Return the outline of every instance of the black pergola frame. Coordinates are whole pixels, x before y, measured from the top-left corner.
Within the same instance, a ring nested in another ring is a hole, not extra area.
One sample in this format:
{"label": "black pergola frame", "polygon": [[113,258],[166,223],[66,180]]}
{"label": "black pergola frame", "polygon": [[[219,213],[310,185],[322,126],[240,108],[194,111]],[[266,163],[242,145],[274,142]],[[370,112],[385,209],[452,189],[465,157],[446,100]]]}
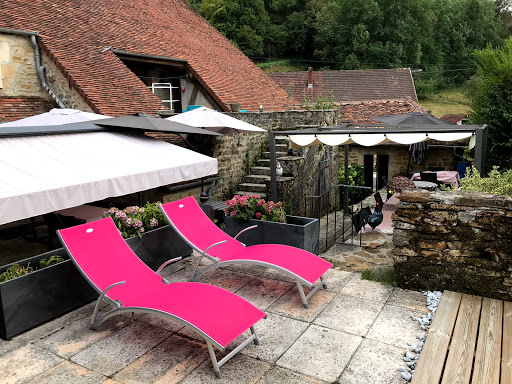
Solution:
{"label": "black pergola frame", "polygon": [[[475,152],[475,168],[482,174],[485,163],[485,155],[487,136],[487,132],[486,125],[448,125],[444,126],[436,125],[393,125],[371,124],[346,124],[338,126],[330,126],[315,128],[298,130],[268,131],[269,138],[271,189],[271,200],[277,202],[276,155],[276,144],[275,139],[276,135],[284,136],[307,135],[349,134],[353,134],[397,134],[426,133],[457,133],[468,132],[476,135]],[[345,184],[348,184],[348,160],[349,144],[343,144],[345,155]]]}

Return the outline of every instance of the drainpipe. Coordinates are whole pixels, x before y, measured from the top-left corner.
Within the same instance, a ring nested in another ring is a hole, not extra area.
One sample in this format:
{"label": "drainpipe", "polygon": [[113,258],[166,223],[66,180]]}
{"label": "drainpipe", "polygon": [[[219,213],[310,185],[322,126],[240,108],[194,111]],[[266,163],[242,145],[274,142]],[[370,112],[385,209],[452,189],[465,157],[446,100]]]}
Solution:
{"label": "drainpipe", "polygon": [[36,67],[36,71],[41,83],[43,87],[57,104],[61,108],[67,108],[64,104],[59,98],[52,90],[46,81],[45,72],[45,66],[41,64],[41,57],[39,47],[38,48],[36,37],[38,36],[38,32],[30,31],[19,30],[4,28],[0,28],[0,33],[12,34],[17,35],[26,36],[30,38],[31,43],[34,50]]}

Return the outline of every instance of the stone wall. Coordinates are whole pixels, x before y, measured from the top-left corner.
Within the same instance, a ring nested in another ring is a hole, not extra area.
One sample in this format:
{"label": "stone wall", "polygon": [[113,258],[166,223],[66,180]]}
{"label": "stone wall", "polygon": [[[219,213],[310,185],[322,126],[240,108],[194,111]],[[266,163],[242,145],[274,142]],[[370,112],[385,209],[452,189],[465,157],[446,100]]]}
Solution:
{"label": "stone wall", "polygon": [[[349,164],[354,165],[364,165],[364,155],[389,155],[389,159],[388,180],[395,176],[407,174],[407,167],[409,160],[409,145],[387,144],[377,146],[367,147],[351,144],[349,154]],[[455,170],[456,162],[456,158],[453,153],[453,148],[430,147],[427,153],[427,157],[425,163],[421,165],[415,164],[411,156],[409,167],[409,171],[427,169],[430,167],[442,167],[448,170]],[[344,164],[344,152],[341,147],[339,151],[339,160],[340,164]]]}
{"label": "stone wall", "polygon": [[0,89],[0,96],[26,96],[39,97],[50,100],[51,99],[47,92],[42,87],[36,72],[34,51],[31,44],[29,37],[25,36],[6,34],[0,33],[0,76],[2,78]]}
{"label": "stone wall", "polygon": [[447,289],[506,300],[512,300],[512,198],[469,191],[457,191],[431,192],[423,190],[416,190],[403,192],[393,218],[394,229],[393,244],[394,269],[400,287],[410,289],[433,290],[442,290]]}

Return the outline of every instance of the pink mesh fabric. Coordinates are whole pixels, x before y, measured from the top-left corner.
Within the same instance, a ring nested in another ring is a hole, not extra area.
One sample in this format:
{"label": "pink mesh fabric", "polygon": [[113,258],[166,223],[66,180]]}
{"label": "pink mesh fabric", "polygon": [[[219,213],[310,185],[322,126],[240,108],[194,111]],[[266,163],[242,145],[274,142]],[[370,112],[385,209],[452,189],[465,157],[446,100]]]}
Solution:
{"label": "pink mesh fabric", "polygon": [[220,288],[200,283],[184,283],[164,284],[161,277],[144,264],[132,251],[121,236],[110,217],[59,231],[66,247],[73,258],[85,274],[98,289],[103,290],[111,284],[126,280],[126,284],[114,287],[108,291],[108,296],[114,300],[120,300],[124,307],[135,307],[155,310],[174,315],[188,322],[205,333],[224,347],[235,339],[262,318],[265,314],[248,302],[232,293]]}
{"label": "pink mesh fabric", "polygon": [[[204,213],[192,196],[181,200],[161,205],[172,222],[187,239],[199,249],[204,250],[212,244],[227,239],[226,243],[211,248],[208,252],[211,256],[217,257],[222,261],[242,260],[246,261],[250,260],[265,262],[287,270],[301,277],[313,285],[332,265],[318,256],[298,248],[276,244],[264,244],[245,247],[238,241],[229,236],[213,223]],[[251,236],[249,231],[246,236]]]}

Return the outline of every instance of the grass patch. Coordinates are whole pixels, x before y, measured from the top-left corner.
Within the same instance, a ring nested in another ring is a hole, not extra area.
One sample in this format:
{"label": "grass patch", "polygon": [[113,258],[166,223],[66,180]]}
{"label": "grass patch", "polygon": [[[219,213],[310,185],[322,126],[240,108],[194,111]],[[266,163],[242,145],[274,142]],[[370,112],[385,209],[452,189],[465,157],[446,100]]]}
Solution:
{"label": "grass patch", "polygon": [[433,115],[439,118],[446,114],[472,113],[470,101],[464,96],[464,89],[458,88],[454,88],[452,89],[446,89],[439,92],[439,93],[419,100],[420,105],[427,110],[431,111]]}
{"label": "grass patch", "polygon": [[303,69],[295,66],[290,62],[286,60],[275,60],[277,61],[266,62],[257,64],[258,67],[267,73],[276,72],[298,72],[303,71]]}
{"label": "grass patch", "polygon": [[392,266],[388,267],[372,269],[366,269],[361,272],[362,279],[367,280],[378,282],[392,286],[396,286],[396,281],[393,267]]}

